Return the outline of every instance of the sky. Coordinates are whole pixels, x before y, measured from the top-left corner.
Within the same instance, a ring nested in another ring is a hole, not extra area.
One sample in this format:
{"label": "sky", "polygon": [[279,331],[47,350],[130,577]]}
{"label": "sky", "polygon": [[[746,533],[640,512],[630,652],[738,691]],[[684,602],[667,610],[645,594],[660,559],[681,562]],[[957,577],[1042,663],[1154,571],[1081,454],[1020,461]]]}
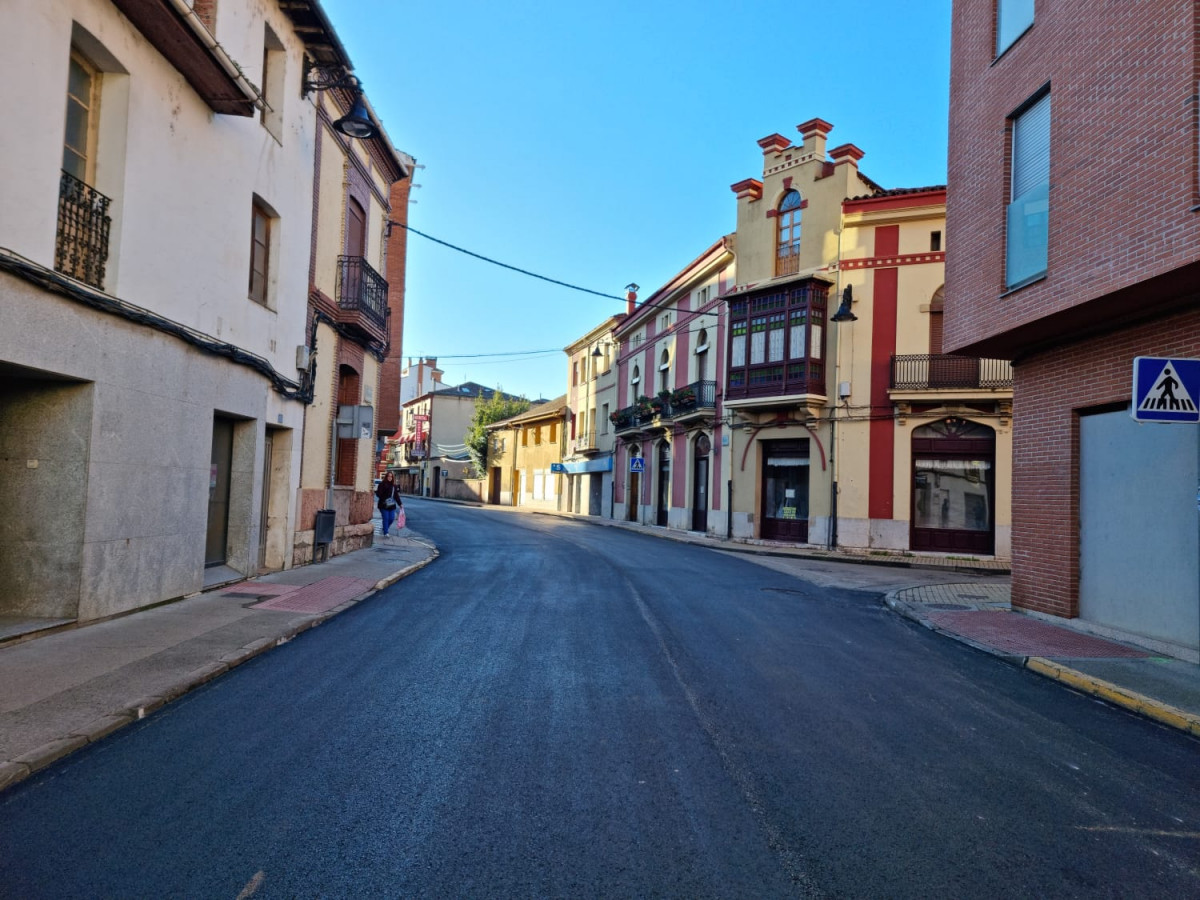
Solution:
{"label": "sky", "polygon": [[[619,298],[631,281],[645,298],[735,226],[736,200],[729,185],[763,173],[758,139],[777,132],[800,144],[795,125],[816,117],[831,123],[828,147],[852,142],[866,153],[859,170],[886,188],[945,184],[951,0],[840,0],[836,3],[691,0],[612,0],[606,4],[542,0],[425,0],[321,0],[394,146],[417,159],[408,224],[432,237],[537,274]],[[567,361],[562,349],[624,306],[622,301],[570,290],[503,269],[409,234],[403,356],[436,356],[449,384],[471,380],[532,399],[557,397],[567,389]]]}

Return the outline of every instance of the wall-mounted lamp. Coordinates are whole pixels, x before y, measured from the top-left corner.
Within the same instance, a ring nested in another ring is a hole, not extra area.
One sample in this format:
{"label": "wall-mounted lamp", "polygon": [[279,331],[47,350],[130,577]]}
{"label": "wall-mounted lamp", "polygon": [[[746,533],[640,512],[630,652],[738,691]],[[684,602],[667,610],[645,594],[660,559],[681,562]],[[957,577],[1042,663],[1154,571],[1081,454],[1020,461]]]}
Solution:
{"label": "wall-mounted lamp", "polygon": [[[311,66],[306,60],[306,67],[302,93],[306,98],[312,91],[322,91],[338,88],[346,89],[352,97],[351,110],[333,123],[334,129],[347,136],[358,139],[371,139],[379,133],[379,129],[372,120],[366,108],[361,81],[349,71],[342,70],[341,74],[334,77],[329,76],[330,69]],[[317,77],[313,77],[313,73],[319,73]]]}
{"label": "wall-mounted lamp", "polygon": [[831,318],[831,321],[836,323],[847,322],[852,322],[857,320],[857,316],[852,312],[851,307],[853,301],[852,294],[852,286],[848,285],[843,290],[841,305]]}

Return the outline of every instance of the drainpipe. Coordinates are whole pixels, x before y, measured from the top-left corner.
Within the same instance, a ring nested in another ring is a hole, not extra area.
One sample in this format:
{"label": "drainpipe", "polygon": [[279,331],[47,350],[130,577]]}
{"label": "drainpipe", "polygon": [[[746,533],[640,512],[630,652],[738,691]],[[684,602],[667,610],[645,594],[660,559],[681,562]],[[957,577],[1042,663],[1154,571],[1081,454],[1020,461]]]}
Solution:
{"label": "drainpipe", "polygon": [[179,16],[185,20],[192,31],[206,47],[223,70],[237,85],[244,95],[260,109],[266,108],[266,104],[259,89],[246,78],[237,64],[217,41],[202,20],[186,0],[168,0],[169,4]]}

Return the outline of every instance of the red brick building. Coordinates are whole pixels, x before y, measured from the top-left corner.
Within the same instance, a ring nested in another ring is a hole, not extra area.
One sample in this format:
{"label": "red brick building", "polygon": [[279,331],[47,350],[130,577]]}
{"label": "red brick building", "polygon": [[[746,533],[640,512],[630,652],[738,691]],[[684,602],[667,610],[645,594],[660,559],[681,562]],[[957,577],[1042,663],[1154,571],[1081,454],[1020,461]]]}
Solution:
{"label": "red brick building", "polygon": [[1199,645],[1197,425],[1138,425],[1130,414],[1134,357],[1200,358],[1200,6],[1193,0],[1155,0],[1103,5],[1079,0],[954,0],[949,141],[945,344],[947,351],[1014,361],[1013,602],[1025,610],[1081,619],[1102,630],[1131,635],[1175,655],[1195,659]]}

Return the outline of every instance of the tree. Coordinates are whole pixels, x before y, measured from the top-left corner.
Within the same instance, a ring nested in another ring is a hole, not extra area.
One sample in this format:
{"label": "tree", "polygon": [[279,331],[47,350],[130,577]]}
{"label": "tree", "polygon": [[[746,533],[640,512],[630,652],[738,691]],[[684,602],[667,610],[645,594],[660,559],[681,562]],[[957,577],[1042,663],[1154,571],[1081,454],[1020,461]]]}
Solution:
{"label": "tree", "polygon": [[530,408],[530,403],[527,399],[511,397],[502,393],[498,388],[489,399],[477,401],[471,423],[464,437],[464,443],[467,448],[477,477],[485,477],[487,464],[488,433],[487,426],[491,424],[523,413]]}

